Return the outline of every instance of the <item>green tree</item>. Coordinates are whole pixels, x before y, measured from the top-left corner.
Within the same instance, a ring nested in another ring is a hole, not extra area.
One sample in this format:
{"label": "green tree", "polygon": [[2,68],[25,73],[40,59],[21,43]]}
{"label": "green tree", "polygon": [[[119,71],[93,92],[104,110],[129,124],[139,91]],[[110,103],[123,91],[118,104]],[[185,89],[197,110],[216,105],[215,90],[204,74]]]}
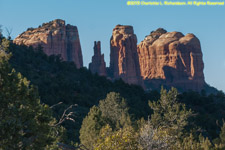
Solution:
{"label": "green tree", "polygon": [[99,136],[100,130],[107,124],[109,124],[113,131],[122,128],[127,125],[131,125],[130,117],[128,113],[128,108],[126,104],[126,100],[117,93],[113,92],[111,92],[107,95],[106,99],[102,100],[99,102],[99,106],[93,106],[88,114],[84,119],[80,130],[80,138],[81,144],[85,145],[88,149],[93,149],[93,146],[96,142]]}
{"label": "green tree", "polygon": [[220,136],[219,134],[221,144],[225,146],[225,123],[223,123],[223,127],[222,125],[221,129]]}
{"label": "green tree", "polygon": [[95,145],[94,150],[137,150],[138,148],[137,136],[134,130],[131,126],[127,126],[118,130],[113,132],[111,127],[108,125],[107,125],[101,130],[100,135]]}
{"label": "green tree", "polygon": [[58,136],[57,132],[57,128],[51,127],[55,122],[52,116],[51,111],[47,105],[40,104],[40,99],[36,88],[30,84],[30,82],[19,73],[12,69],[8,62],[10,56],[7,52],[9,41],[3,39],[0,48],[0,130],[0,150],[23,149],[35,149],[33,150],[49,149],[53,148]]}
{"label": "green tree", "polygon": [[144,150],[167,150],[169,147],[168,142],[171,138],[172,137],[168,135],[167,132],[164,131],[159,128],[158,129],[154,129],[150,121],[148,120],[147,122],[140,127],[139,132],[138,143],[139,141],[139,149]]}
{"label": "green tree", "polygon": [[122,97],[121,97],[119,93],[111,92],[107,95],[107,96],[105,100],[101,100],[99,103],[99,109],[101,110],[102,114],[102,116],[107,123],[108,124],[114,129],[118,129],[126,125],[131,125],[131,122],[130,117],[128,111],[128,107],[126,103],[126,100]]}
{"label": "green tree", "polygon": [[192,115],[192,111],[190,110],[186,110],[186,108],[184,104],[178,102],[177,99],[178,91],[174,88],[172,88],[167,94],[166,90],[162,88],[161,92],[161,96],[159,100],[156,102],[157,101],[152,102],[148,102],[152,110],[153,108],[153,113],[151,116],[151,123],[153,127],[153,128],[164,132],[161,133],[166,133],[166,135],[170,137],[168,141],[171,145],[173,145],[180,141],[180,140],[185,133],[185,128],[188,124],[188,120]]}
{"label": "green tree", "polygon": [[85,145],[87,148],[92,149],[94,144],[97,140],[99,133],[101,129],[105,124],[104,120],[102,119],[101,112],[98,107],[94,106],[93,106],[88,114],[84,119],[82,123],[82,125],[80,131],[80,138],[81,144]]}
{"label": "green tree", "polygon": [[216,139],[214,143],[215,143],[215,147],[220,150],[225,149],[225,122],[223,122],[223,126],[221,128],[220,135],[219,133],[219,138]]}

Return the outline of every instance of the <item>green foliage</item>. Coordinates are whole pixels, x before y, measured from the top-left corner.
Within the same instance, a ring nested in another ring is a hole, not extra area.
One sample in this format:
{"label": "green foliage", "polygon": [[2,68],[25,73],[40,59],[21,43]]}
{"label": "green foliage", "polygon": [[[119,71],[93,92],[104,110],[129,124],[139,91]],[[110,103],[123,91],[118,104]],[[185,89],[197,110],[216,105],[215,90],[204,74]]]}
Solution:
{"label": "green foliage", "polygon": [[130,126],[125,127],[113,132],[111,127],[108,125],[105,126],[105,127],[101,129],[99,138],[98,139],[94,147],[94,150],[132,150],[137,150],[138,148],[137,136],[136,133],[132,127]]}
{"label": "green foliage", "polygon": [[222,145],[223,144],[225,147],[225,124],[224,122],[222,128],[221,126],[221,131],[219,137]]}
{"label": "green foliage", "polygon": [[8,50],[10,42],[10,41],[6,39],[2,39],[4,40],[0,41],[1,45],[0,43],[0,63],[4,64],[7,63],[11,56],[11,54],[8,54]]}
{"label": "green foliage", "polygon": [[79,106],[75,108],[76,114],[75,123],[68,121],[64,121],[63,126],[67,129],[68,135],[68,144],[70,141],[79,142],[79,132],[82,122],[82,121],[89,111],[89,110],[93,105],[97,105],[100,100],[106,97],[107,93],[114,91],[119,93],[127,100],[127,104],[129,108],[129,112],[133,114],[132,118],[139,118],[143,117],[147,118],[147,116],[150,112],[148,105],[148,99],[149,99],[155,96],[155,94],[149,94],[145,93],[143,89],[137,86],[132,85],[132,86],[129,85],[120,80],[113,82],[97,75],[94,75],[89,71],[85,68],[77,69],[74,63],[70,62],[63,62],[59,57],[55,56],[48,56],[44,54],[41,47],[34,50],[32,47],[20,46],[10,43],[10,51],[13,54],[10,62],[15,69],[25,76],[30,80],[33,85],[37,86],[40,96],[42,102],[51,106],[59,102],[63,102],[64,106],[60,107],[56,107],[54,110],[54,116],[58,119],[66,107],[72,104],[76,104]]}
{"label": "green foliage", "polygon": [[113,131],[122,128],[131,124],[130,117],[128,113],[128,108],[126,104],[126,100],[117,93],[113,92],[111,92],[107,95],[106,99],[100,101],[98,108],[97,106],[93,106],[90,110],[90,111],[83,121],[82,126],[80,132],[80,138],[81,144],[85,145],[87,148],[92,149],[97,140],[98,139],[100,130],[107,124],[108,124],[112,127]]}
{"label": "green foliage", "polygon": [[[153,113],[151,116],[151,120],[141,128],[140,133],[139,142],[141,147],[148,147],[149,149],[172,150],[202,150],[217,149],[212,144],[208,137],[203,137],[201,134],[197,137],[193,135],[191,130],[186,127],[190,124],[189,119],[193,116],[193,112],[191,110],[187,110],[185,105],[179,102],[178,101],[178,95],[177,90],[173,88],[168,92],[162,88],[161,95],[160,99],[156,102],[149,102],[150,107],[153,109]],[[222,135],[223,128],[220,134]],[[197,135],[196,131],[194,134]]]}
{"label": "green foliage", "polygon": [[113,129],[117,128],[117,129],[126,125],[127,124],[129,124],[130,126],[131,122],[130,117],[128,111],[128,107],[126,103],[126,100],[122,97],[121,97],[119,93],[111,92],[107,95],[107,96],[105,100],[101,100],[99,103],[99,109],[101,110],[102,114],[102,116],[107,123],[110,124]]}
{"label": "green foliage", "polygon": [[225,149],[225,124],[223,121],[223,127],[222,125],[221,130],[218,138],[214,140],[215,147],[219,150]]}
{"label": "green foliage", "polygon": [[148,120],[147,122],[140,127],[139,132],[138,143],[139,141],[139,149],[144,150],[166,150],[171,146],[168,144],[168,140],[172,139],[171,138],[167,133],[159,128],[158,129],[154,129],[150,121]]}
{"label": "green foliage", "polygon": [[[10,64],[33,84],[38,87],[41,102],[50,106],[62,101],[64,105],[55,107],[53,115],[58,120],[65,109],[72,104],[78,104],[78,107],[74,108],[76,119],[74,117],[75,123],[66,121],[62,124],[67,130],[68,139],[67,144],[71,141],[79,142],[79,131],[83,120],[94,120],[92,116],[88,114],[90,108],[99,103],[99,106],[95,108],[100,112],[99,117],[100,121],[93,121],[92,126],[101,126],[98,128],[93,128],[93,135],[98,135],[102,127],[109,123],[113,133],[127,126],[136,124],[137,120],[141,118],[147,119],[148,115],[152,114],[151,119],[151,127],[155,133],[156,140],[153,137],[153,143],[156,141],[163,142],[171,138],[171,141],[175,141],[184,147],[184,143],[190,146],[190,142],[197,143],[201,147],[199,136],[201,132],[205,139],[210,139],[218,148],[222,149],[221,140],[219,136],[225,111],[225,97],[223,92],[212,95],[206,95],[204,92],[200,93],[190,91],[178,94],[176,90],[173,89],[167,93],[164,89],[161,92],[161,99],[159,93],[155,91],[146,92],[138,86],[131,86],[120,80],[112,82],[103,77],[91,74],[86,68],[76,69],[74,63],[62,61],[59,56],[48,56],[44,54],[41,47],[35,48],[15,45],[2,38],[2,43],[1,49],[9,49],[5,52],[0,51],[1,58],[1,62],[7,62],[9,58]],[[119,99],[117,94],[112,95],[104,100],[98,101],[104,99],[108,93],[113,91],[122,95]],[[155,100],[160,99],[154,102],[150,102],[152,110],[148,107],[148,99]],[[140,126],[135,126],[135,130],[140,130]],[[192,118],[192,110],[195,114]],[[189,137],[192,133],[193,139]],[[8,57],[12,52],[12,57]],[[83,130],[87,133],[92,132]],[[121,97],[124,97],[126,103]],[[112,99],[117,100],[112,102]],[[97,117],[98,112],[95,112]],[[223,131],[220,132],[222,136]]]}
{"label": "green foliage", "polygon": [[8,42],[3,40],[1,47],[0,68],[0,119],[1,117],[0,126],[0,149],[4,150],[9,149],[29,149],[40,150],[46,148],[51,149],[52,145],[54,147],[55,142],[58,140],[57,128],[51,127],[51,126],[55,121],[52,116],[51,111],[47,105],[40,104],[40,99],[36,88],[30,84],[30,82],[19,73],[12,69],[7,60],[9,59],[8,54],[2,49],[6,49]]}
{"label": "green foliage", "polygon": [[200,131],[204,136],[208,136],[211,139],[215,139],[219,136],[220,130],[220,126],[222,126],[223,122],[222,120],[225,118],[224,113],[225,115],[225,98],[224,93],[220,92],[216,94],[204,95],[206,94],[202,93],[201,94],[196,92],[190,91],[191,92],[186,92],[178,95],[178,98],[179,102],[186,104],[187,109],[191,109],[196,115],[195,116],[190,122],[193,126],[200,128],[197,130]]}
{"label": "green foliage", "polygon": [[82,126],[80,130],[80,140],[82,144],[86,146],[86,147],[91,149],[96,141],[97,141],[98,136],[101,129],[105,124],[105,123],[101,115],[101,112],[98,107],[94,106],[93,106],[88,114],[84,119],[82,123]]}
{"label": "green foliage", "polygon": [[160,99],[156,102],[148,102],[152,110],[153,108],[153,113],[151,116],[151,122],[153,126],[153,128],[162,128],[163,130],[167,130],[169,135],[173,135],[173,136],[175,139],[174,143],[175,142],[176,142],[178,138],[179,138],[184,134],[184,130],[185,128],[188,124],[188,120],[192,115],[192,111],[190,110],[186,110],[186,108],[184,104],[178,102],[177,99],[178,92],[177,91],[175,88],[172,88],[167,94],[167,91],[166,90],[162,88],[161,93],[161,95]]}
{"label": "green foliage", "polygon": [[178,144],[173,147],[173,149],[184,150],[210,150],[215,149],[212,145],[209,139],[207,138],[205,138],[201,135],[199,136],[197,140],[196,140],[192,134],[190,134],[190,136],[184,138],[182,142],[183,143]]}

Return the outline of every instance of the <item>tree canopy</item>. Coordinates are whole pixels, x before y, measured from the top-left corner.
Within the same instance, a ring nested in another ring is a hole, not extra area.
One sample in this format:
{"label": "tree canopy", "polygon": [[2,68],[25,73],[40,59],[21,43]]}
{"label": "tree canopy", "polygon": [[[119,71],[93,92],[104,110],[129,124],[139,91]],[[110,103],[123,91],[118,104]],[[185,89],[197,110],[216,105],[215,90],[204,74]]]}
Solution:
{"label": "tree canopy", "polygon": [[59,134],[57,133],[58,128],[52,127],[55,121],[52,115],[51,111],[47,105],[41,104],[37,89],[25,78],[21,74],[16,72],[11,66],[8,62],[10,55],[7,50],[10,41],[4,39],[1,44],[0,49],[0,119],[1,117],[0,126],[0,149],[4,150],[9,149],[32,149],[37,150],[44,149],[54,147],[55,142],[58,140]]}

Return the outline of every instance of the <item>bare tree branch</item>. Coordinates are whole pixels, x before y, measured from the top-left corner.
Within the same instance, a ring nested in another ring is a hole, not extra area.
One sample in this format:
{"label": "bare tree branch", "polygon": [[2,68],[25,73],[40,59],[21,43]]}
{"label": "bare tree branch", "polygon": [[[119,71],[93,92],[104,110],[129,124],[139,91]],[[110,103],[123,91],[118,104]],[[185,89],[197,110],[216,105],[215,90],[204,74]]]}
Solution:
{"label": "bare tree branch", "polygon": [[64,102],[60,102],[51,106],[50,107],[51,109],[54,108],[54,107],[59,105],[63,103]]}
{"label": "bare tree branch", "polygon": [[[57,123],[53,125],[49,125],[55,127],[63,123],[64,121],[69,120],[73,122],[75,122],[75,120],[71,117],[74,116],[74,112],[70,111],[68,110],[70,110],[74,107],[78,105],[76,104],[72,105],[69,106],[69,107],[65,109],[62,115]],[[60,102],[56,104],[55,104],[50,107],[51,109],[55,107],[56,106],[57,106],[64,103]]]}
{"label": "bare tree branch", "polygon": [[2,32],[2,25],[0,25],[0,35]]}
{"label": "bare tree branch", "polygon": [[6,26],[5,31],[6,29],[8,39],[11,39],[12,30],[14,29],[10,28],[7,28]]}

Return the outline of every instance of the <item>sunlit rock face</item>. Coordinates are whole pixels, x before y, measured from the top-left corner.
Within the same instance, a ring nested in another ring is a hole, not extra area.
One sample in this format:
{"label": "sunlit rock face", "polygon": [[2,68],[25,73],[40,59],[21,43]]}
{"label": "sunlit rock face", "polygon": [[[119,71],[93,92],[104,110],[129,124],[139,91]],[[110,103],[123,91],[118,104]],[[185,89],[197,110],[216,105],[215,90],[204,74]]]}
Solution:
{"label": "sunlit rock face", "polygon": [[104,60],[104,54],[101,54],[101,45],[100,41],[96,42],[95,40],[94,45],[94,54],[92,58],[92,62],[89,64],[89,68],[92,73],[96,73],[101,76],[106,76],[106,64]]}
{"label": "sunlit rock face", "polygon": [[204,66],[202,57],[202,53],[201,49],[200,42],[196,36],[192,34],[188,34],[184,36],[181,32],[168,32],[161,28],[160,28],[155,31],[153,31],[150,35],[146,36],[144,40],[138,45],[138,52],[140,67],[141,76],[145,82],[146,87],[156,88],[160,88],[162,85],[166,87],[175,87],[183,91],[191,89],[191,90],[200,91],[204,88],[205,84],[204,76],[203,71]]}
{"label": "sunlit rock face", "polygon": [[133,84],[141,85],[142,83],[141,77],[140,74],[140,69],[138,56],[137,49],[137,38],[135,34],[134,35],[133,27],[131,26],[117,25],[113,30],[112,36],[110,42],[110,67],[111,77],[114,79],[119,79],[119,78],[123,79],[126,83]]}
{"label": "sunlit rock face", "polygon": [[48,55],[61,55],[61,58],[65,61],[72,61],[76,64],[77,68],[83,67],[83,61],[81,48],[79,36],[77,27],[69,24],[66,25],[64,20],[56,19],[56,20],[46,23],[43,24],[37,28],[30,28],[26,31],[19,35],[13,42],[19,45],[23,45],[32,46],[35,48],[39,46],[40,44],[43,48],[43,51]]}

